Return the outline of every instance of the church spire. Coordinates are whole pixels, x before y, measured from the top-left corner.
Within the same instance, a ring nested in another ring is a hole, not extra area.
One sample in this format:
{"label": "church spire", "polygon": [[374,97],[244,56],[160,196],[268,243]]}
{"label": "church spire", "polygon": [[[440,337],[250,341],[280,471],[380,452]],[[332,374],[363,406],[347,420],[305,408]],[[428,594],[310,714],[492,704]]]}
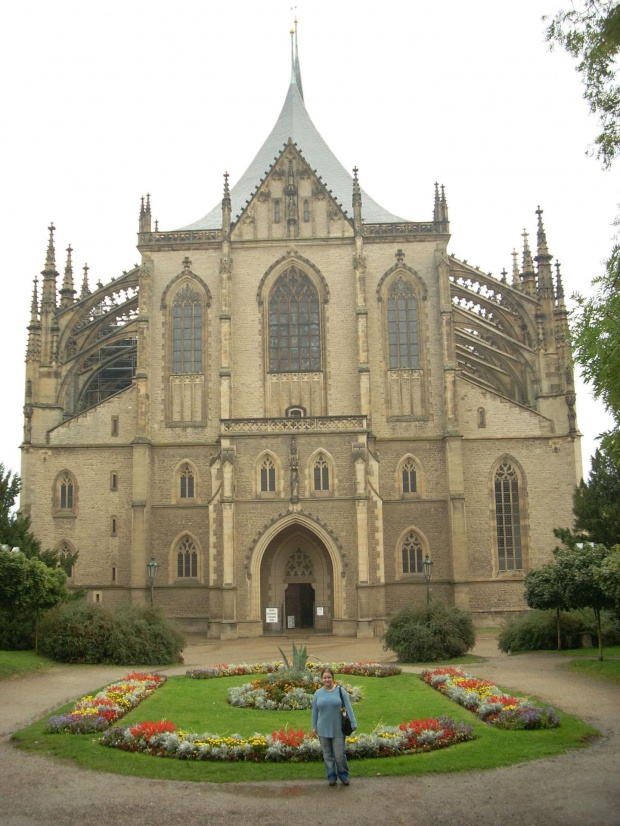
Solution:
{"label": "church spire", "polygon": [[52,221],[49,227],[49,237],[46,255],[45,269],[42,271],[43,279],[41,305],[41,312],[48,312],[56,307],[56,278],[58,274],[55,268],[55,259],[54,236],[55,227]]}
{"label": "church spire", "polygon": [[512,254],[513,259],[512,280],[512,285],[515,289],[520,290],[522,286],[521,282],[521,278],[518,263],[518,253],[516,249],[513,249]]}
{"label": "church spire", "polygon": [[88,281],[88,274],[89,268],[86,262],[83,268],[84,276],[83,274],[82,286],[80,296],[80,300],[85,298],[90,295],[90,291]]}
{"label": "church spire", "polygon": [[353,193],[352,200],[354,223],[354,227],[356,234],[361,234],[362,218],[362,199],[358,176],[358,167],[353,167]]}
{"label": "church spire", "polygon": [[535,270],[528,239],[529,234],[525,228],[521,236],[524,238],[523,257],[522,280],[524,291],[530,295],[534,295],[536,291],[536,277]]}
{"label": "church spire", "polygon": [[295,16],[294,25],[294,29],[291,29],[290,33],[291,37],[291,84],[297,85],[302,100],[304,99],[298,50],[298,41],[297,28],[298,22]]}
{"label": "church spire", "polygon": [[229,174],[226,170],[224,174],[224,188],[222,202],[222,227],[223,233],[226,238],[229,238],[231,225],[231,202],[229,184]]}
{"label": "church spire", "polygon": [[141,205],[139,219],[139,233],[147,232],[151,232],[151,216],[150,193],[147,193],[146,198],[146,202],[144,196],[141,197]]}
{"label": "church spire", "polygon": [[538,206],[536,213],[538,217],[538,222],[537,251],[536,261],[538,265],[538,293],[541,298],[553,299],[553,276],[551,266],[552,257],[549,253],[547,243],[546,235],[542,219],[543,210]]}
{"label": "church spire", "polygon": [[26,361],[36,361],[40,358],[41,348],[41,326],[38,315],[38,281],[36,276],[33,281],[33,291],[31,305],[30,322],[28,326],[28,336],[26,356]]}
{"label": "church spire", "polygon": [[75,290],[73,280],[72,257],[71,259],[72,249],[71,244],[67,248],[67,256],[62,287],[60,291],[60,300],[61,306],[66,307],[71,305],[74,301]]}

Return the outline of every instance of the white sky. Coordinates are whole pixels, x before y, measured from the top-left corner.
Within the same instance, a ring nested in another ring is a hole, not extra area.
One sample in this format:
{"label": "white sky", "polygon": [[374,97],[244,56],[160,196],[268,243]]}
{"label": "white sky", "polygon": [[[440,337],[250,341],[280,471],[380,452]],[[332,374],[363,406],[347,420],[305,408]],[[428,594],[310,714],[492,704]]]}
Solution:
{"label": "white sky", "polygon": [[[140,196],[149,191],[160,229],[177,229],[201,217],[221,199],[223,171],[228,170],[233,184],[241,175],[277,119],[290,78],[291,0],[237,0],[233,3],[190,0],[109,0],[104,4],[72,0],[27,0],[4,5],[0,44],[0,193],[0,239],[5,308],[0,334],[5,393],[0,434],[0,462],[19,470],[26,338],[33,279],[44,267],[49,221],[56,225],[57,268],[62,282],[67,244],[73,245],[74,276],[79,290],[84,262],[89,262],[91,283],[109,281],[140,260],[135,248]],[[524,226],[535,245],[536,207],[542,205],[550,252],[561,260],[565,290],[588,292],[612,246],[620,167],[607,172],[584,154],[599,126],[582,99],[581,80],[565,52],[548,52],[541,15],[552,14],[568,0],[458,1],[385,0],[381,3],[352,0],[300,0],[298,4],[300,58],[306,106],[317,128],[345,167],[359,166],[361,186],[386,209],[414,221],[431,220],[435,179],[446,186],[453,237],[448,251],[498,276],[504,266],[511,273],[513,247],[522,248]],[[595,437],[612,422],[584,388],[578,396],[579,427],[583,433],[584,471],[588,471]]]}

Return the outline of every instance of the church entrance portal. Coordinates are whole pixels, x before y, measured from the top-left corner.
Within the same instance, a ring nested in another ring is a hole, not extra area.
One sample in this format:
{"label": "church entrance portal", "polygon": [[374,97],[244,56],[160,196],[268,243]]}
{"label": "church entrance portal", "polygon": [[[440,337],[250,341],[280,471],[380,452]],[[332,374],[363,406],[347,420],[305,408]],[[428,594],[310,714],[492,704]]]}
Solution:
{"label": "church entrance portal", "polygon": [[332,630],[334,598],[334,580],[332,562],[326,547],[316,534],[304,526],[293,524],[286,527],[271,540],[262,558],[260,569],[260,600],[264,634],[284,633],[299,629],[328,633]]}
{"label": "church entrance portal", "polygon": [[286,589],[285,596],[285,610],[286,626],[288,630],[290,627],[306,629],[314,628],[314,614],[315,594],[313,586],[309,583],[289,583]]}

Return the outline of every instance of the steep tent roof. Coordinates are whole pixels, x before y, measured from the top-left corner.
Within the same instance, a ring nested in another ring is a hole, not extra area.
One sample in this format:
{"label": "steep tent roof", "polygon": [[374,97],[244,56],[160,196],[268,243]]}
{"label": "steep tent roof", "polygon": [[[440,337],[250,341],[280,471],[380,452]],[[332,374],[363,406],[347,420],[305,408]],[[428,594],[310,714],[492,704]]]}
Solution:
{"label": "steep tent roof", "polygon": [[[334,155],[312,122],[305,106],[301,89],[301,77],[298,60],[293,59],[293,69],[289,89],[282,109],[275,125],[250,165],[231,191],[232,218],[240,214],[245,204],[268,171],[284,145],[291,137],[307,162],[322,178],[323,182],[346,212],[350,215],[353,184],[352,177]],[[362,190],[362,210],[363,220],[370,223],[399,222],[405,220],[384,209]],[[181,229],[186,230],[213,229],[220,228],[222,224],[221,201],[206,216]]]}

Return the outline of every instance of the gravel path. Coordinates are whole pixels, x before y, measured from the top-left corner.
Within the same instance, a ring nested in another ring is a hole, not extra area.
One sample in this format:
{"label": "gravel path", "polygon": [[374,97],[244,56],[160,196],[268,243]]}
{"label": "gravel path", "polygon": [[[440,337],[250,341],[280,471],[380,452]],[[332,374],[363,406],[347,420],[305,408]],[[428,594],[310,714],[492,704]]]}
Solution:
{"label": "gravel path", "polygon": [[[489,658],[487,662],[466,667],[469,672],[493,680],[505,688],[535,695],[564,710],[579,715],[604,734],[591,747],[549,759],[483,772],[404,778],[375,777],[356,780],[354,765],[351,787],[330,788],[322,781],[227,784],[191,783],[141,779],[79,770],[68,764],[20,751],[11,744],[9,734],[62,704],[126,674],[128,668],[98,666],[56,667],[49,672],[0,682],[0,826],[61,826],[78,823],[84,826],[151,823],[180,824],[230,824],[232,817],[256,826],[273,826],[310,821],[345,821],[360,826],[375,826],[383,820],[391,824],[449,824],[453,826],[578,826],[607,826],[620,823],[620,687],[563,671],[558,657],[534,654],[508,657],[499,653],[493,638],[483,638],[474,652]],[[185,669],[224,662],[234,663],[276,659],[276,644],[288,650],[289,641],[264,639],[221,643],[193,638],[184,652],[185,666],[159,670],[169,674],[184,673]],[[374,640],[311,637],[305,641],[311,656],[325,660],[395,660]]]}

